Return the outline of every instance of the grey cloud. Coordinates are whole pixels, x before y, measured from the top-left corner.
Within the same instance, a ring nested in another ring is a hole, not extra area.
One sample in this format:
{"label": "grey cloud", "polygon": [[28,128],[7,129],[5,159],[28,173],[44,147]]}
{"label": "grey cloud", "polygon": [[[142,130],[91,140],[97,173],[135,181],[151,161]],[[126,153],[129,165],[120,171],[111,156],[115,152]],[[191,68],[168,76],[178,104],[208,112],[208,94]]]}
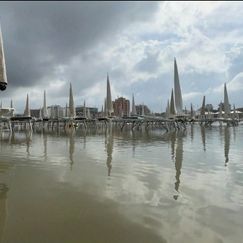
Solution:
{"label": "grey cloud", "polygon": [[230,80],[225,80],[225,82],[227,82],[235,77],[238,73],[242,72],[243,62],[243,49],[242,47],[241,51],[235,59],[234,57],[234,65],[231,65],[229,69],[229,75],[228,79]]}
{"label": "grey cloud", "polygon": [[161,65],[158,59],[159,53],[148,53],[147,56],[136,64],[135,69],[142,72],[148,72],[148,73],[157,71],[158,69]]}
{"label": "grey cloud", "polygon": [[[157,9],[157,3],[143,2],[12,2],[0,2],[0,12],[3,34],[8,75],[9,86],[18,87],[34,86],[39,83],[46,77],[51,77],[57,75],[56,68],[59,65],[68,65],[74,56],[87,56],[90,50],[95,48],[101,42],[114,44],[114,37],[131,23],[138,21],[145,21],[152,16]],[[72,77],[76,75],[67,72],[70,69],[66,69],[66,73],[62,74],[64,78]],[[77,73],[75,78],[82,83],[83,81],[78,79],[83,75]]]}

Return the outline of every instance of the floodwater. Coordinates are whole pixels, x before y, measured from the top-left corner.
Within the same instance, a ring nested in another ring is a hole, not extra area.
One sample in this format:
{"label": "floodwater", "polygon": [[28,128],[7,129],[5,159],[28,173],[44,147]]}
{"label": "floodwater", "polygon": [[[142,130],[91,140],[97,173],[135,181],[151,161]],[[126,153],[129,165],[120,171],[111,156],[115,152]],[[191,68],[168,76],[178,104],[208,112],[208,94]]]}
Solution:
{"label": "floodwater", "polygon": [[206,128],[195,125],[188,126],[186,131],[163,133],[163,131],[122,131],[117,130],[64,132],[60,131],[27,133],[17,132],[11,135],[7,132],[0,133],[0,242],[9,243],[136,243],[179,242],[184,243],[221,243],[242,242],[243,234],[243,126],[233,127],[218,127]]}

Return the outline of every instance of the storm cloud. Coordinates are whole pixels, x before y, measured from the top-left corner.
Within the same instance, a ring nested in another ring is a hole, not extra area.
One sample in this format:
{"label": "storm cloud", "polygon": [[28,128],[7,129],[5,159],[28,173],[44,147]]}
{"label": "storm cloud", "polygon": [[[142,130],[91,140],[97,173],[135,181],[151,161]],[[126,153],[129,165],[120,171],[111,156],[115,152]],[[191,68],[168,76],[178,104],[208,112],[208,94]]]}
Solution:
{"label": "storm cloud", "polygon": [[[72,61],[76,57],[80,57],[85,67],[87,59],[94,59],[96,54],[91,51],[96,49],[97,45],[104,43],[109,45],[114,42],[116,34],[131,23],[138,21],[146,21],[157,8],[157,3],[121,2],[12,2],[0,2],[0,12],[2,29],[4,36],[4,42],[9,84],[8,88],[25,87],[35,86],[36,84],[46,86],[45,81],[48,82],[50,77],[71,78],[74,83],[77,79],[80,85],[90,85],[94,79],[88,83],[81,80],[86,73],[79,73],[73,67],[67,68],[62,72],[60,67],[65,67],[70,66]],[[108,71],[104,69],[104,74]],[[76,73],[70,72],[75,70]]]}

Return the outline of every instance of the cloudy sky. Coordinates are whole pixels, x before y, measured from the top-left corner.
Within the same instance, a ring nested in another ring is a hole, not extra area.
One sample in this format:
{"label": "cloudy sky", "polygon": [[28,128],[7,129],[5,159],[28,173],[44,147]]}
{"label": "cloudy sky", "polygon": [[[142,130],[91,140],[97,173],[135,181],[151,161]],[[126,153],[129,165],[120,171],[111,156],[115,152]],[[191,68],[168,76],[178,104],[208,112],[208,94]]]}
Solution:
{"label": "cloudy sky", "polygon": [[147,104],[150,109],[155,112],[164,111],[173,83],[173,60],[176,56],[178,66],[184,106],[189,108],[191,101],[198,109],[201,105],[203,95],[206,95],[206,103],[211,103],[216,107],[223,98],[223,83],[227,83],[230,102],[238,107],[243,105],[243,2],[237,2],[12,2],[0,2],[0,19],[2,28],[6,61],[8,81],[8,86],[6,91],[0,93],[3,106],[9,106],[11,97],[15,107],[19,113],[23,112],[27,93],[29,93],[31,108],[41,108],[43,101],[43,90],[47,90],[47,105],[58,104],[64,106],[68,101],[69,85],[70,81],[74,87],[75,105],[82,105],[85,98],[87,106],[93,106],[101,108],[106,92],[106,76],[109,72],[113,100],[119,96],[131,99],[134,92],[136,104]]}

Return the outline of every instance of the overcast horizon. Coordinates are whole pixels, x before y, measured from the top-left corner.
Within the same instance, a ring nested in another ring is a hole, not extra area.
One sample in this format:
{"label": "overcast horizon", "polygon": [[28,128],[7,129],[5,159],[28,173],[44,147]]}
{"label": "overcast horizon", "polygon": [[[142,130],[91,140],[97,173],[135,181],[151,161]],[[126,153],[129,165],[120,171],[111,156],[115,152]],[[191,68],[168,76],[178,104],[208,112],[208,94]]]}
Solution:
{"label": "overcast horizon", "polygon": [[68,103],[69,86],[72,82],[75,106],[82,105],[85,99],[87,107],[96,107],[100,110],[106,94],[106,77],[108,71],[111,85],[112,101],[121,95],[131,101],[133,92],[136,104],[145,104],[154,112],[161,112],[165,110],[173,86],[174,70],[174,57],[176,57],[178,68],[183,99],[183,106],[189,109],[192,102],[197,110],[201,105],[203,96],[206,95],[206,104],[211,103],[216,109],[223,98],[223,85],[227,84],[229,103],[238,107],[243,107],[242,93],[243,89],[243,2],[238,2],[0,2],[0,18],[2,30],[8,81],[7,89],[0,96],[4,107],[9,106],[12,98],[17,113],[23,113],[27,92],[30,96],[30,109],[39,109],[43,103],[43,93],[46,89],[48,106],[56,104],[64,106]]}

